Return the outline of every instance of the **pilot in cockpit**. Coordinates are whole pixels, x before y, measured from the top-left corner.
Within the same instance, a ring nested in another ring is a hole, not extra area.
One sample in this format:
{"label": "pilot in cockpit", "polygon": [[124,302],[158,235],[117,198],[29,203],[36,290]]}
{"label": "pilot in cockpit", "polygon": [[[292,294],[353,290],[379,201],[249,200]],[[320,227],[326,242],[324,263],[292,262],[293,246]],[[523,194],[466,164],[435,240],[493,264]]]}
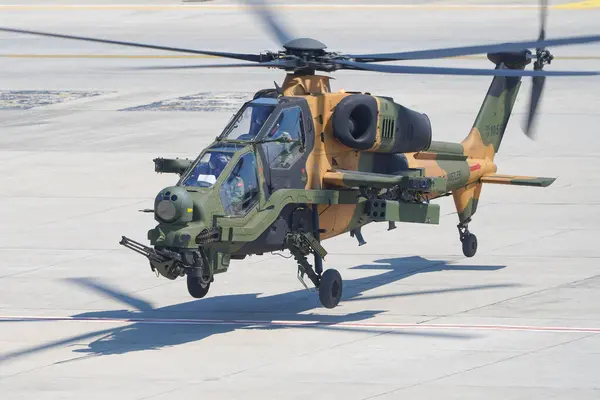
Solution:
{"label": "pilot in cockpit", "polygon": [[[203,157],[190,175],[183,184],[185,185],[203,187],[211,187],[216,181],[228,163],[231,157],[221,152],[208,152]],[[208,158],[208,162],[206,162],[206,158]]]}
{"label": "pilot in cockpit", "polygon": [[236,140],[252,140],[256,137],[263,126],[269,117],[273,109],[266,107],[253,107],[252,113],[249,130],[249,132],[245,134],[240,135]]}

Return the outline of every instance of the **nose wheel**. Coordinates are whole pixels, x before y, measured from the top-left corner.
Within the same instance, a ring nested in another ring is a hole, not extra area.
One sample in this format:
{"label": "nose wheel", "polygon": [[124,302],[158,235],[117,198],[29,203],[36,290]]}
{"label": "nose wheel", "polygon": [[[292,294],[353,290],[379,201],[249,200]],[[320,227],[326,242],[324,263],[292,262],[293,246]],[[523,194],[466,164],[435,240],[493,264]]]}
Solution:
{"label": "nose wheel", "polygon": [[190,295],[195,298],[201,298],[205,297],[208,292],[210,288],[210,282],[204,282],[200,277],[196,277],[189,275],[187,277],[187,288]]}
{"label": "nose wheel", "polygon": [[475,235],[470,232],[468,228],[468,224],[469,220],[468,220],[463,223],[460,223],[458,226],[460,237],[460,241],[462,242],[462,246],[463,254],[467,257],[472,257],[476,254],[477,248],[477,239]]}
{"label": "nose wheel", "polygon": [[194,256],[194,261],[195,267],[190,270],[187,275],[187,288],[190,295],[195,298],[202,298],[206,296],[210,288],[210,284],[215,280],[204,257],[196,253]]}

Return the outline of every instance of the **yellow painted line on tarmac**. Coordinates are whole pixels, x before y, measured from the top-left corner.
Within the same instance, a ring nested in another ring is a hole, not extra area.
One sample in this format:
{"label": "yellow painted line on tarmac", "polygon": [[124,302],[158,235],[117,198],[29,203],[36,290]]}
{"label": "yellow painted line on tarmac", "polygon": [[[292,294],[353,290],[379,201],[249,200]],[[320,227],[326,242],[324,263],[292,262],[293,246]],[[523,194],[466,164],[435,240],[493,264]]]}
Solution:
{"label": "yellow painted line on tarmac", "polygon": [[[206,55],[142,55],[120,54],[0,54],[0,58],[29,59],[202,59],[221,58],[221,57]],[[570,60],[600,60],[600,56],[585,56],[555,56],[555,59]],[[476,60],[488,59],[484,54],[480,56],[468,56],[450,57],[448,58]]]}
{"label": "yellow painted line on tarmac", "polygon": [[557,9],[565,9],[569,10],[584,9],[591,9],[600,8],[600,0],[588,0],[586,1],[573,2],[569,3],[563,4],[553,6],[552,8]]}

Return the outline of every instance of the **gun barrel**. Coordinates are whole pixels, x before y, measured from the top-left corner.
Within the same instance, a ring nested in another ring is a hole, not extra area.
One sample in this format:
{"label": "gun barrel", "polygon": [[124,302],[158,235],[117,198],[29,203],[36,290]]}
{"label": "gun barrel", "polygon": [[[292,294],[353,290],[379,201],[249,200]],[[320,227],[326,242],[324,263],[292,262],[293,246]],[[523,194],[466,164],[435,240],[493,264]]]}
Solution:
{"label": "gun barrel", "polygon": [[168,258],[164,257],[157,253],[154,249],[150,247],[128,238],[122,235],[122,239],[119,243],[124,246],[146,257],[151,260],[159,262],[164,262],[169,260]]}

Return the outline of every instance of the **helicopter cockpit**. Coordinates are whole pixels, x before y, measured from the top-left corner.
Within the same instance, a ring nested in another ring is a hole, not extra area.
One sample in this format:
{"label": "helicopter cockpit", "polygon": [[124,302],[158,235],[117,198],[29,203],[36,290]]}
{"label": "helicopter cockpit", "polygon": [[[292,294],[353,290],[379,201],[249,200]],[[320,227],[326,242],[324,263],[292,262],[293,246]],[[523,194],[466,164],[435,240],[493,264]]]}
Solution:
{"label": "helicopter cockpit", "polygon": [[278,105],[277,99],[268,98],[259,98],[245,104],[236,114],[223,133],[221,139],[241,141],[253,141],[257,136],[270,116]]}
{"label": "helicopter cockpit", "polygon": [[202,155],[202,156],[194,166],[190,173],[185,176],[181,183],[184,186],[190,186],[204,188],[212,187],[216,182],[222,172],[232,158],[233,153],[215,149],[213,150],[209,150]]}
{"label": "helicopter cockpit", "polygon": [[[214,188],[219,195],[221,205],[228,216],[242,216],[252,209],[263,191],[265,200],[275,191],[281,188],[304,188],[306,181],[304,165],[313,141],[312,135],[313,129],[310,113],[306,100],[294,98],[257,98],[244,104],[234,116],[217,140],[205,149],[183,175],[177,185],[197,189],[209,189]],[[261,180],[265,181],[265,186],[258,184]],[[263,166],[259,173],[258,162]]]}

